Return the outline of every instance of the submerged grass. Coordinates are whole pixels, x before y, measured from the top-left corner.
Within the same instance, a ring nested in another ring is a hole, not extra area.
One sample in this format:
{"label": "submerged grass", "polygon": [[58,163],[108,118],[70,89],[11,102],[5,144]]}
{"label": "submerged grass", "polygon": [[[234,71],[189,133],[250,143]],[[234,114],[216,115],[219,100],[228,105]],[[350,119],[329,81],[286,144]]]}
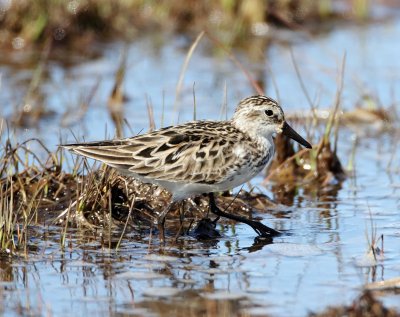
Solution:
{"label": "submerged grass", "polygon": [[[5,142],[0,151],[0,250],[9,252],[20,251],[25,249],[28,238],[27,234],[29,225],[33,222],[38,222],[43,217],[38,212],[39,205],[45,208],[49,209],[59,195],[62,188],[66,186],[66,182],[61,172],[59,153],[50,153],[46,148],[39,140],[33,139],[17,145],[13,145],[12,141],[9,137]],[[48,152],[48,158],[44,163],[29,149],[29,142],[34,142]]]}

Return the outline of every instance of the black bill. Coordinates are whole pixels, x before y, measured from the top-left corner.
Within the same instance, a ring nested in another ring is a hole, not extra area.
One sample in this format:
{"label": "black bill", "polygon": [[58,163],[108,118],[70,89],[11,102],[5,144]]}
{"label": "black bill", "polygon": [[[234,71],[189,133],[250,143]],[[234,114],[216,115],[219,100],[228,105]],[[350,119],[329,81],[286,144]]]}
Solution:
{"label": "black bill", "polygon": [[282,129],[282,133],[292,139],[296,141],[305,147],[311,149],[312,147],[310,143],[308,142],[303,138],[291,127],[290,127],[285,121]]}

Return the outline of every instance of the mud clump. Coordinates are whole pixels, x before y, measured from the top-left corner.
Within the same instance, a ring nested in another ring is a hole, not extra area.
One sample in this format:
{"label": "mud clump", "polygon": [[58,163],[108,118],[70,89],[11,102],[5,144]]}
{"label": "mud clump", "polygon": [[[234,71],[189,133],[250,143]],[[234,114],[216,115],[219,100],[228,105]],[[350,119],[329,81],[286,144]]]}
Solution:
{"label": "mud clump", "polygon": [[277,154],[266,175],[264,183],[272,182],[272,190],[275,200],[289,205],[293,203],[293,199],[297,192],[299,186],[303,187],[305,193],[310,193],[318,192],[322,190],[333,189],[338,186],[346,179],[347,175],[335,150],[333,150],[330,142],[324,139],[318,144],[313,146],[313,150],[302,149],[296,153],[291,142],[286,136],[278,135],[275,140],[277,148]]}
{"label": "mud clump", "polygon": [[320,313],[313,313],[308,316],[313,317],[339,317],[343,316],[352,317],[396,317],[400,316],[400,314],[394,310],[387,308],[383,306],[382,302],[376,299],[370,291],[365,291],[358,298],[354,300],[352,304],[348,306],[330,307],[324,311]]}

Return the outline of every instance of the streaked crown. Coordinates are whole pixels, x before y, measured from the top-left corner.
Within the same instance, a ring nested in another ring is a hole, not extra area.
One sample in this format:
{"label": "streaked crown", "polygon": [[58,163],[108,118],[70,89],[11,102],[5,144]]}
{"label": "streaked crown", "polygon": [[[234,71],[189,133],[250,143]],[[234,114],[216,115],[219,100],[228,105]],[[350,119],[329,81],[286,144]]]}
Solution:
{"label": "streaked crown", "polygon": [[255,134],[268,137],[273,133],[280,133],[285,122],[283,110],[275,100],[269,97],[261,95],[256,95],[244,99],[240,101],[235,111],[233,118],[233,124],[238,128],[251,134]]}
{"label": "streaked crown", "polygon": [[256,95],[254,96],[248,97],[240,101],[237,107],[236,108],[235,112],[241,111],[246,109],[249,107],[261,107],[268,106],[275,107],[273,106],[280,108],[280,107],[277,102],[273,99],[269,97],[262,95]]}

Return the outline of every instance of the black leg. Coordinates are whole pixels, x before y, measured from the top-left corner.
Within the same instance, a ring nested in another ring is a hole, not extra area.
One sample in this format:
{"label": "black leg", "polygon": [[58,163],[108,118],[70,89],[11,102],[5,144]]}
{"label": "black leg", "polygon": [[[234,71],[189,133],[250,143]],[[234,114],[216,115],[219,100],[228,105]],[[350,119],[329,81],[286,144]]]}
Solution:
{"label": "black leg", "polygon": [[209,193],[209,200],[210,208],[211,212],[218,216],[217,221],[221,216],[229,219],[244,223],[252,227],[259,236],[268,237],[276,236],[280,234],[280,232],[266,226],[260,222],[255,221],[236,215],[227,213],[218,208],[217,204],[216,206],[215,198],[213,193]]}

